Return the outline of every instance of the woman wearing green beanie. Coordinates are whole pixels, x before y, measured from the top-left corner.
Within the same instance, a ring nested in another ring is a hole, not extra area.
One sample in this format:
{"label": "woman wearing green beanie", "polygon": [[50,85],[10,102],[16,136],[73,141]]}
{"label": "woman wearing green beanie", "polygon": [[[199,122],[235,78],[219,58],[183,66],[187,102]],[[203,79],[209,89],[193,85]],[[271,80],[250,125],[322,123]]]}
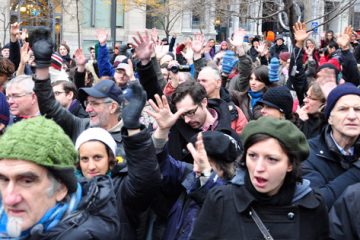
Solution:
{"label": "woman wearing green beanie", "polygon": [[208,196],[201,211],[193,232],[192,239],[312,239],[316,240],[323,239],[328,239],[328,216],[324,202],[319,196],[315,195],[310,187],[310,182],[301,178],[300,163],[308,157],[309,149],[306,139],[302,132],[288,120],[280,120],[269,117],[263,117],[257,120],[249,122],[242,134],[244,146],[244,153],[240,161],[242,166],[242,172],[235,177],[231,184],[214,189]]}

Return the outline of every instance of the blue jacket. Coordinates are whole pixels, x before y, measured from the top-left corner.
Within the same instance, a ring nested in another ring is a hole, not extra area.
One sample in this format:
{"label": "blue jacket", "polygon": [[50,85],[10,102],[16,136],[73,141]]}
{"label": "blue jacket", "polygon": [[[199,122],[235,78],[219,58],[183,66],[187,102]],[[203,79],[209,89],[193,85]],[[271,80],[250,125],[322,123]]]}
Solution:
{"label": "blue jacket", "polygon": [[180,195],[171,209],[168,216],[166,229],[163,238],[167,240],[176,239],[189,239],[199,212],[209,190],[217,186],[225,184],[226,183],[213,172],[207,181],[202,187],[200,184],[200,179],[196,177],[193,171],[193,166],[190,164],[176,160],[169,155],[166,148],[162,153],[158,154],[158,159],[163,177],[162,184],[164,194],[180,194]]}
{"label": "blue jacket", "polygon": [[103,46],[102,47],[99,43],[97,59],[99,71],[99,78],[103,76],[108,76],[113,77],[115,72],[114,68],[113,67],[110,62],[110,58],[108,49],[106,44]]}
{"label": "blue jacket", "polygon": [[356,155],[350,158],[341,154],[330,135],[331,127],[327,126],[319,136],[314,138],[309,141],[310,149],[310,154],[308,159],[304,161],[302,166],[303,178],[310,180],[312,188],[320,193],[323,197],[329,209],[330,209],[336,200],[348,186],[358,182],[360,182],[360,165],[359,161],[355,162],[360,156],[360,140],[357,141],[354,152]]}

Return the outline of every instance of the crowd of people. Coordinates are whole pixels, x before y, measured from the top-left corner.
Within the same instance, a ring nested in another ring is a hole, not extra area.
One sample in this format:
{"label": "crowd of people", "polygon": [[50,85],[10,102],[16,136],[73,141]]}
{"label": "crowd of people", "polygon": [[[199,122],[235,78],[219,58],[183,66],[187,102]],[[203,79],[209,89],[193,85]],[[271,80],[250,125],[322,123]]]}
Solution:
{"label": "crowd of people", "polygon": [[294,43],[287,45],[282,34],[248,37],[245,30],[239,29],[226,41],[221,42],[217,49],[215,39],[206,40],[201,33],[178,42],[176,33],[169,39],[160,39],[156,29],[138,33],[128,44],[116,44],[114,50],[107,45],[108,35],[103,29],[96,32],[98,43],[88,49],[88,55],[79,48],[72,53],[65,41],[55,51],[49,28],[37,27],[29,33],[18,23],[12,23],[10,30],[10,42],[2,48],[0,61],[0,238],[5,239],[268,239],[360,239],[360,76],[356,60],[360,58],[360,46],[351,25],[335,38],[333,31],[327,31],[320,43],[313,40],[304,23],[296,23],[293,27]]}

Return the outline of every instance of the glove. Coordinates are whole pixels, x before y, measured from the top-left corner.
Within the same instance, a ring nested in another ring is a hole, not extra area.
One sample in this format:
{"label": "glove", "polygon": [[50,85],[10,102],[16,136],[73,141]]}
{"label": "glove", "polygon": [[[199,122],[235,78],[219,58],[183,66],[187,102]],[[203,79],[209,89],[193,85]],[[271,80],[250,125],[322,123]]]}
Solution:
{"label": "glove", "polygon": [[51,39],[50,34],[51,33],[49,29],[44,27],[38,27],[31,31],[29,38],[29,45],[33,52],[35,57],[36,67],[39,68],[46,68],[50,66],[51,62],[51,58],[53,51],[53,44]]}
{"label": "glove", "polygon": [[139,83],[135,82],[129,85],[128,88],[123,91],[124,96],[125,100],[125,105],[122,112],[122,117],[124,125],[125,128],[130,129],[136,129],[140,128],[140,124],[139,120],[146,101],[147,97],[146,93],[143,88]]}

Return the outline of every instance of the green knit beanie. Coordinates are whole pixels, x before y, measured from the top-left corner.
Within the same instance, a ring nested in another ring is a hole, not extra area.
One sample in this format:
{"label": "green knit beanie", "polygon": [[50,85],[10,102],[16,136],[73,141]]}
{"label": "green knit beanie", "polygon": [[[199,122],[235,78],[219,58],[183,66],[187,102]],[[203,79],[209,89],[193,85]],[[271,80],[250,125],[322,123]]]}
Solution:
{"label": "green knit beanie", "polygon": [[270,117],[262,117],[257,120],[251,121],[247,124],[241,135],[242,140],[244,145],[245,145],[250,136],[257,134],[263,134],[268,135],[275,138],[279,141],[292,153],[296,155],[300,161],[306,160],[309,154],[309,146],[305,136],[294,124],[287,120],[281,120]]}
{"label": "green knit beanie", "polygon": [[69,137],[64,132],[61,127],[57,125],[54,121],[46,119],[45,117],[39,116],[34,118],[23,120],[15,124],[8,128],[0,139],[0,159],[10,159],[25,160],[33,162],[48,169],[53,175],[64,183],[68,188],[69,192],[73,192],[76,191],[77,182],[74,173],[74,165],[77,159],[77,154],[73,144]]}

